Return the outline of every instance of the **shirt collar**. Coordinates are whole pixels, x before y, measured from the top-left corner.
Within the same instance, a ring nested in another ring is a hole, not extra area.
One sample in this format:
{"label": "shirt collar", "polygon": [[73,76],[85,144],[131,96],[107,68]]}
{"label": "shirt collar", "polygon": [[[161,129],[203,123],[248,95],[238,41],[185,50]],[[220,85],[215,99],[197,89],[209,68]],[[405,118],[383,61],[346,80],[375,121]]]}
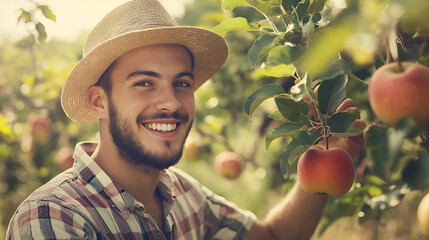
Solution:
{"label": "shirt collar", "polygon": [[[75,160],[74,167],[80,174],[83,181],[90,185],[93,189],[104,197],[117,212],[126,220],[136,208],[141,208],[145,207],[141,203],[136,201],[129,193],[115,185],[111,178],[106,174],[94,160],[90,157],[95,150],[98,144],[94,142],[83,142],[77,144],[74,155]],[[166,169],[161,172],[161,177],[157,187],[160,194],[164,202],[164,213],[166,217],[174,203],[175,195],[174,190],[174,177],[172,173]]]}

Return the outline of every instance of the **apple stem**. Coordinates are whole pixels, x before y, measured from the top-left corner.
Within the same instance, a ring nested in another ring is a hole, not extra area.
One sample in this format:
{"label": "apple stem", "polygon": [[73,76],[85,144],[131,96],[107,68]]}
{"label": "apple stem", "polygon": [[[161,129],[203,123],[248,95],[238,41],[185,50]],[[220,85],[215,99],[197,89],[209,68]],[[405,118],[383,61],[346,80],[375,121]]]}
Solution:
{"label": "apple stem", "polygon": [[329,140],[328,139],[329,137],[324,138],[326,139],[326,150],[330,149],[329,148]]}
{"label": "apple stem", "polygon": [[397,63],[398,61],[398,65],[400,72],[404,72],[404,68],[403,68],[401,60],[398,59]]}

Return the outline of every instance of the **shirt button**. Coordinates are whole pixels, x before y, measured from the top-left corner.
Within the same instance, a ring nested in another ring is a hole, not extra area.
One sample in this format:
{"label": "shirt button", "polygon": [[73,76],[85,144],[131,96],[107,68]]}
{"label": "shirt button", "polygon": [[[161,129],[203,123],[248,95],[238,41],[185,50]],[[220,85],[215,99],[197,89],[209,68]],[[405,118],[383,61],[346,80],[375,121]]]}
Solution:
{"label": "shirt button", "polygon": [[162,234],[158,231],[156,231],[155,234],[156,239],[163,239]]}

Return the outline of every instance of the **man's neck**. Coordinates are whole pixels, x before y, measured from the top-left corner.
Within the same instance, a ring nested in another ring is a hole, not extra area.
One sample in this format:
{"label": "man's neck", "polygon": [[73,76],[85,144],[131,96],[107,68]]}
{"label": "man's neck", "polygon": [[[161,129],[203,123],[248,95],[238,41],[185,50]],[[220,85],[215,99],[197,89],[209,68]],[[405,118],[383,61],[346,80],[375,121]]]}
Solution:
{"label": "man's neck", "polygon": [[148,207],[152,205],[156,198],[156,191],[161,175],[161,170],[155,169],[145,166],[132,164],[125,160],[123,158],[118,152],[113,143],[100,141],[100,143],[94,153],[91,157],[106,173],[113,181],[117,185],[129,193],[139,202]]}

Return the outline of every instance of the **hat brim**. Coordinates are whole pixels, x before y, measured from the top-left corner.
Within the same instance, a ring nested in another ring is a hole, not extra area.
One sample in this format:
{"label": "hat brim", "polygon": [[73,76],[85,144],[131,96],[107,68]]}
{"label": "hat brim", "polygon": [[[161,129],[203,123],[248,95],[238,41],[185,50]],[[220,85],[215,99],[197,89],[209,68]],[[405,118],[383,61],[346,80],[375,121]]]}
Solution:
{"label": "hat brim", "polygon": [[110,65],[113,62],[122,55],[136,48],[153,45],[168,44],[176,44],[185,46],[192,54],[194,62],[193,72],[195,79],[194,90],[198,89],[201,85],[213,76],[223,65],[226,60],[228,53],[228,49],[224,39],[219,35],[209,30],[196,27],[174,26],[149,29],[127,33],[113,39],[106,41],[95,48],[80,60],[73,69],[69,75],[64,85],[61,96],[61,103],[64,110],[68,117],[75,121],[82,122],[96,122],[98,119],[93,108],[89,105],[88,92],[89,87],[95,84],[103,73]]}

